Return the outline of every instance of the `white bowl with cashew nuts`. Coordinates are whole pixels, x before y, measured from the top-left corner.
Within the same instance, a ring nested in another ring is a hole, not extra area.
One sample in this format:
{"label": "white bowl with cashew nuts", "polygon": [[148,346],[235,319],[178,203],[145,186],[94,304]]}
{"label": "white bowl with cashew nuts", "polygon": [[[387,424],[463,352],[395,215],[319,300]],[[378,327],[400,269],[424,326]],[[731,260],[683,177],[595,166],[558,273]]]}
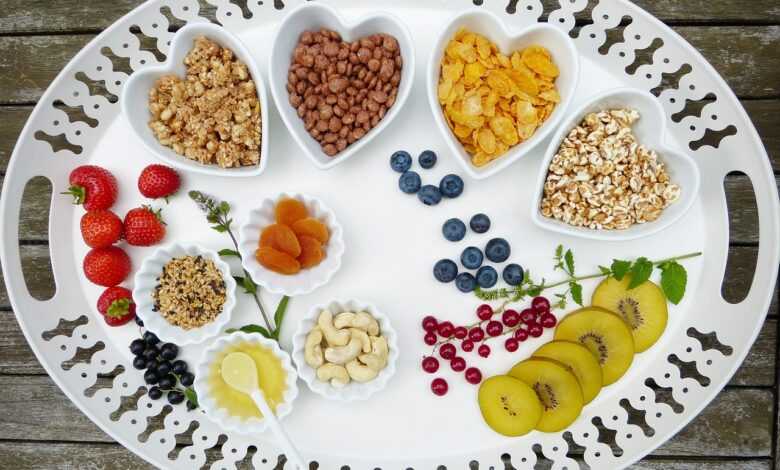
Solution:
{"label": "white bowl with cashew nuts", "polygon": [[389,319],[372,304],[356,300],[332,301],[325,305],[318,305],[312,308],[301,322],[293,338],[293,358],[299,375],[312,391],[332,400],[343,401],[365,400],[375,393],[383,389],[395,373],[398,354],[397,334],[390,324]]}

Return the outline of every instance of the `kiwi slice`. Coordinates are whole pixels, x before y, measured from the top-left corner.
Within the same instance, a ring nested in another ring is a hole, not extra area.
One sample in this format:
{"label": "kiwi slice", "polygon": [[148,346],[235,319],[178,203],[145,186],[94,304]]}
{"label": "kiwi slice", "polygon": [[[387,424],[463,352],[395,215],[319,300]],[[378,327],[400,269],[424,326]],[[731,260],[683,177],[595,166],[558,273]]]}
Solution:
{"label": "kiwi slice", "polygon": [[491,429],[503,435],[513,437],[525,435],[536,427],[542,415],[543,408],[534,390],[528,385],[522,381],[512,377],[502,375],[492,377],[484,381],[479,388],[478,397],[479,406],[485,421]]}
{"label": "kiwi slice", "polygon": [[630,276],[626,276],[619,281],[612,277],[608,277],[599,284],[593,295],[592,304],[619,314],[631,329],[634,339],[636,353],[646,351],[658,340],[666,328],[668,316],[668,310],[665,296],[659,286],[649,280],[634,288],[629,290]]}
{"label": "kiwi slice", "polygon": [[576,377],[582,389],[585,404],[589,403],[597,396],[601,389],[603,384],[603,375],[601,367],[593,354],[584,346],[578,343],[567,341],[551,341],[537,349],[532,356],[546,358],[558,361],[569,369]]}
{"label": "kiwi slice", "polygon": [[582,390],[575,375],[559,362],[543,358],[531,358],[517,364],[510,370],[509,375],[519,379],[529,385],[536,393],[544,409],[541,419],[536,426],[537,430],[544,432],[555,432],[564,429],[574,422],[581,413],[584,403]]}
{"label": "kiwi slice", "polygon": [[603,385],[610,385],[619,379],[628,369],[633,361],[635,351],[633,337],[631,331],[621,317],[614,313],[598,307],[586,307],[571,313],[562,320],[557,327],[554,336],[555,340],[561,340],[577,342],[588,348],[598,361],[602,368],[603,376]]}

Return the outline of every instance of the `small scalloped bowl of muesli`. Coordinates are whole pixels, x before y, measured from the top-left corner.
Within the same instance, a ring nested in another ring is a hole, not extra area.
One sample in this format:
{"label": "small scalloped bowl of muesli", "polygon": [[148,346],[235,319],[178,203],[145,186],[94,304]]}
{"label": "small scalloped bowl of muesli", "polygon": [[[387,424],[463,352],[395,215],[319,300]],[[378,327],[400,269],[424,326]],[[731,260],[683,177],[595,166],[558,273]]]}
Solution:
{"label": "small scalloped bowl of muesli", "polygon": [[248,50],[236,36],[220,26],[208,23],[188,24],[178,31],[172,39],[167,61],[159,66],[146,67],[132,74],[125,85],[120,102],[123,114],[138,137],[152,154],[164,162],[180,169],[217,176],[257,176],[265,170],[268,156],[269,122],[268,100],[265,83],[258,67]]}
{"label": "small scalloped bowl of muesli", "polygon": [[134,278],[133,300],[136,304],[136,313],[143,322],[146,329],[156,334],[160,340],[181,345],[200,343],[219,334],[230,320],[236,301],[235,293],[236,283],[230,272],[230,268],[215,251],[189,244],[176,243],[157,248],[154,253],[143,261]]}
{"label": "small scalloped bowl of muesli", "polygon": [[599,94],[571,113],[553,136],[540,169],[535,197],[531,209],[532,220],[543,228],[563,234],[598,240],[619,241],[635,239],[657,233],[673,224],[689,210],[698,195],[700,184],[700,170],[690,155],[668,146],[665,112],[653,94],[629,88],[622,88]]}

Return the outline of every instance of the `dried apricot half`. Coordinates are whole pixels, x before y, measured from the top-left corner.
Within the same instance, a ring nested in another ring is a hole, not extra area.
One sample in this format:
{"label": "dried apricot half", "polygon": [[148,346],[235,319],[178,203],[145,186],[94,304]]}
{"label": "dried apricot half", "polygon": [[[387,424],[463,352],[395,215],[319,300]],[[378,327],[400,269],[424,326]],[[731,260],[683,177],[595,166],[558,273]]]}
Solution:
{"label": "dried apricot half", "polygon": [[290,226],[298,220],[306,218],[309,214],[307,209],[303,203],[295,199],[287,198],[278,202],[275,208],[275,214],[277,223],[285,224]]}
{"label": "dried apricot half", "polygon": [[290,275],[298,273],[301,268],[299,261],[288,254],[269,246],[259,247],[256,251],[255,255],[258,262],[269,270],[282,274]]}
{"label": "dried apricot half", "polygon": [[277,223],[268,226],[261,233],[259,247],[271,247],[288,254],[296,259],[301,253],[301,247],[296,235],[289,226]]}
{"label": "dried apricot half", "polygon": [[325,224],[314,218],[308,217],[297,221],[291,226],[294,233],[299,236],[309,236],[315,238],[323,244],[327,243],[329,239],[329,230]]}
{"label": "dried apricot half", "polygon": [[301,249],[301,253],[298,259],[303,269],[309,268],[317,265],[324,259],[325,255],[320,241],[315,238],[305,235],[299,237]]}

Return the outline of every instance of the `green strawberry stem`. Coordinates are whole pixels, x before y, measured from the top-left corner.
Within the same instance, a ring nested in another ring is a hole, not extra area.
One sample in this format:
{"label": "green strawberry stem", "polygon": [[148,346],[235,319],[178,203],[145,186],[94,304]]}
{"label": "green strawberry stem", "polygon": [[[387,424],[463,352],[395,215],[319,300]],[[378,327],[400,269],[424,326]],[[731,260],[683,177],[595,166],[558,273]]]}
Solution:
{"label": "green strawberry stem", "polygon": [[123,299],[118,299],[112,302],[108,308],[106,314],[107,316],[115,318],[120,318],[128,314],[132,301],[126,298],[121,298]]}

